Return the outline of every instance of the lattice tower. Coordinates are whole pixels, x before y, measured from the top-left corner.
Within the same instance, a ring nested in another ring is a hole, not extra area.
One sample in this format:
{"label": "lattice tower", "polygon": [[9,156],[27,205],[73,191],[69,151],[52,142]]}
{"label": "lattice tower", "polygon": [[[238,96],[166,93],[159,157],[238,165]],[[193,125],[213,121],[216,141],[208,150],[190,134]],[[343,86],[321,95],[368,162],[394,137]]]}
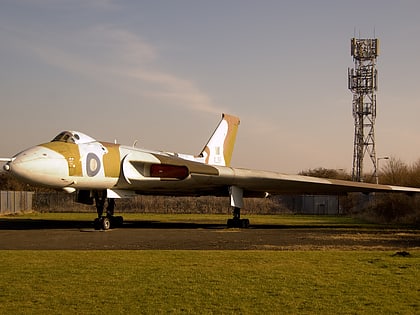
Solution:
{"label": "lattice tower", "polygon": [[379,52],[379,43],[378,39],[361,39],[351,38],[351,53],[355,65],[353,69],[348,69],[348,88],[353,92],[353,116],[355,120],[354,143],[352,178],[355,181],[363,181],[363,162],[365,154],[368,154],[373,166],[373,173],[372,175],[375,179],[377,175],[377,161],[376,157],[374,128],[376,115],[376,102],[377,80],[376,59]]}

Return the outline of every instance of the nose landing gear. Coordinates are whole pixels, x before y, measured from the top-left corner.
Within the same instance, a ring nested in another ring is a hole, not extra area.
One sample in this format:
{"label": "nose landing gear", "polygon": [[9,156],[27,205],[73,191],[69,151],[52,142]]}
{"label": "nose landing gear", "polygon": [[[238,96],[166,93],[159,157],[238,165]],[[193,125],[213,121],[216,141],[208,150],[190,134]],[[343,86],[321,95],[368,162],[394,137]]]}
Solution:
{"label": "nose landing gear", "polygon": [[[106,191],[101,192],[95,192],[94,195],[95,204],[97,211],[98,217],[94,221],[94,226],[95,230],[108,230],[112,228],[121,227],[123,224],[123,216],[114,216],[115,202],[115,198],[106,198]],[[106,199],[107,201],[106,215],[104,217],[103,213]]]}

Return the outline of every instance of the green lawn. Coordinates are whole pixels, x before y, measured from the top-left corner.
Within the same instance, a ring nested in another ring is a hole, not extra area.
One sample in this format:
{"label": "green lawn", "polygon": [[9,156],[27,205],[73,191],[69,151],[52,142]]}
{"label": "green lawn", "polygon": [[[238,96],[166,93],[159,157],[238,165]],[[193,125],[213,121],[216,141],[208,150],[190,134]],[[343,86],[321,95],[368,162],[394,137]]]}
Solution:
{"label": "green lawn", "polygon": [[154,313],[248,314],[274,313],[291,314],[310,314],[314,313],[333,314],[420,314],[420,251],[412,252],[410,257],[393,256],[390,252],[362,251],[57,251],[0,251],[0,314],[61,313],[89,314],[106,312],[119,314]]}
{"label": "green lawn", "polygon": [[[2,250],[0,254],[0,314],[84,314],[103,313],[126,314],[161,314],[165,313],[212,314],[420,314],[420,250],[411,251],[408,257],[392,256],[393,252],[371,251],[145,251],[17,251]],[[288,216],[248,216],[254,224],[353,226],[369,229],[372,225],[344,217]],[[182,215],[126,214],[126,220],[154,220],[164,222],[211,222],[224,224],[226,215]],[[64,220],[92,220],[93,214],[34,214],[11,217],[5,219]]]}

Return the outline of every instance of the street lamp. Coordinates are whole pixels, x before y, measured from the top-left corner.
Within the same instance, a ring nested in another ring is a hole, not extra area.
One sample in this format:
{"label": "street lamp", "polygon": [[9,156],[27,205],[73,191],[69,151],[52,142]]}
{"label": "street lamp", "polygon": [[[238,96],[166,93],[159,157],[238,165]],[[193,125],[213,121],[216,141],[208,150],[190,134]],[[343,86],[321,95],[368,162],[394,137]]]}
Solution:
{"label": "street lamp", "polygon": [[379,184],[379,169],[380,171],[379,165],[379,161],[382,160],[387,160],[390,158],[387,156],[383,157],[378,157],[376,163],[377,161],[376,166],[376,184]]}

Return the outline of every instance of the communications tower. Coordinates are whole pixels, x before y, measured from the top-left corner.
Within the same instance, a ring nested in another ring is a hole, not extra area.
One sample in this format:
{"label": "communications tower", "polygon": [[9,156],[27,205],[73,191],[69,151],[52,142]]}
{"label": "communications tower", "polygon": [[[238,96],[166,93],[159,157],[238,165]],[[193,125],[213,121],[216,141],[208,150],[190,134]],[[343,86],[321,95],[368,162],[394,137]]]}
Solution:
{"label": "communications tower", "polygon": [[353,162],[352,177],[352,181],[363,181],[363,160],[366,153],[368,154],[373,165],[373,177],[376,178],[377,174],[377,164],[375,148],[375,142],[374,127],[376,115],[376,102],[377,80],[376,59],[379,52],[379,39],[361,39],[351,38],[351,53],[355,65],[353,69],[348,69],[348,88],[353,92],[353,116],[355,121]]}

